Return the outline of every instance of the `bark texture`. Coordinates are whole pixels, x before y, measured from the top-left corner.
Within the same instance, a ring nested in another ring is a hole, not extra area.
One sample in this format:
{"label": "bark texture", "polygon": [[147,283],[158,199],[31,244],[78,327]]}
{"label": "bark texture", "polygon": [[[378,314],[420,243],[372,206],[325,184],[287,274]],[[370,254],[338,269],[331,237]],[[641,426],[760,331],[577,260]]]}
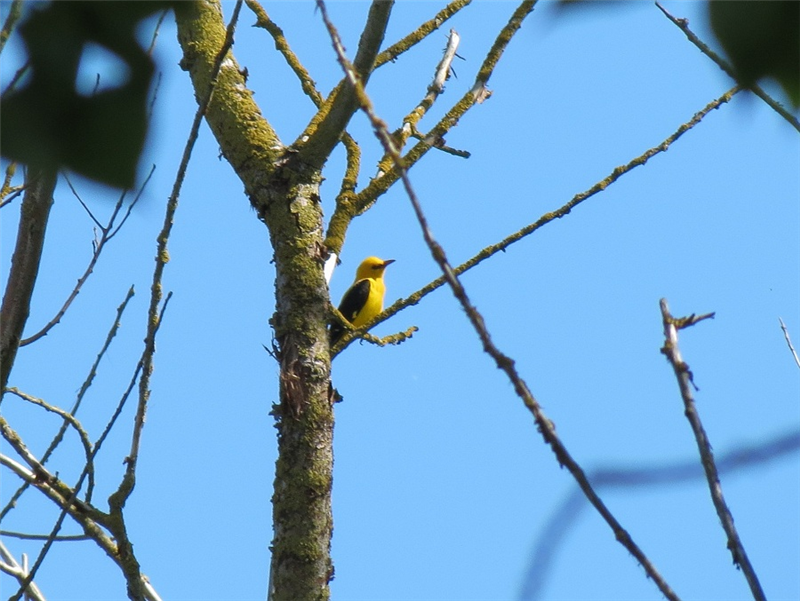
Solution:
{"label": "bark texture", "polygon": [[[320,166],[299,160],[297,150],[283,146],[255,102],[231,53],[223,62],[206,117],[224,155],[244,184],[245,190],[260,219],[266,224],[274,253],[276,309],[272,319],[280,364],[280,401],[272,408],[277,422],[279,449],[273,499],[274,538],[272,545],[269,598],[275,600],[328,599],[328,585],[333,573],[330,552],[332,529],[331,511],[333,410],[328,394],[330,365],[326,328],[328,316],[328,289],[323,274],[324,258],[322,212],[319,201]],[[212,66],[225,37],[225,26],[218,2],[189,2],[177,15],[179,41],[185,54],[180,65],[190,73],[196,96],[209,87]]]}

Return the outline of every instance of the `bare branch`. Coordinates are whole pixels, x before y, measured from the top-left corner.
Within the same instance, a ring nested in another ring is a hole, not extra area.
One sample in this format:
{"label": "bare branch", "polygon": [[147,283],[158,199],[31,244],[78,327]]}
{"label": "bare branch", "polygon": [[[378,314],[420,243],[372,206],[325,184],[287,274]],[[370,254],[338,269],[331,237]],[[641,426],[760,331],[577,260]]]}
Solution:
{"label": "bare branch", "polygon": [[[542,597],[541,593],[554,560],[558,555],[558,550],[573,524],[577,522],[586,506],[581,490],[570,491],[560,504],[544,521],[544,525],[537,536],[530,555],[518,599],[537,599]],[[590,470],[588,476],[596,489],[624,489],[627,495],[634,495],[636,491],[660,485],[669,486],[698,479],[705,476],[694,459],[662,464],[650,464],[627,468],[616,465],[608,467],[596,467]],[[757,444],[744,444],[730,449],[720,454],[717,463],[721,475],[744,472],[757,466],[767,464],[800,450],[800,430],[792,430],[769,438]]]}
{"label": "bare branch", "polygon": [[[707,56],[714,62],[728,75],[737,82],[738,80],[735,71],[731,65],[717,54],[689,29],[688,19],[679,19],[670,14],[657,0],[656,5],[669,20],[683,31],[689,41],[691,41],[701,52]],[[771,97],[759,86],[755,83],[747,87],[758,96],[796,129],[800,132],[800,121],[786,110],[782,105]]]}
{"label": "bare branch", "polygon": [[11,186],[11,181],[15,174],[17,165],[15,162],[10,162],[7,166],[2,186],[0,189],[0,209],[8,204],[15,198],[21,194],[25,186]]}
{"label": "bare branch", "polygon": [[[414,137],[424,141],[434,147],[441,149],[445,147],[443,138],[427,138],[417,132],[417,125],[444,91],[444,84],[449,77],[460,40],[460,35],[452,28],[448,37],[448,41],[441,60],[437,66],[433,81],[429,85],[425,96],[418,104],[405,118],[402,128],[393,134],[397,147],[402,148],[409,137]],[[381,168],[378,175],[381,175],[394,165],[390,157],[384,156],[379,164]],[[452,154],[459,154],[469,156],[469,153],[456,153],[449,149]]]}
{"label": "bare branch", "polygon": [[152,176],[155,169],[154,165],[148,174],[134,199],[129,205],[120,223],[115,228],[115,222],[123,205],[126,193],[121,194],[106,225],[102,225],[95,217],[77,193],[67,177],[67,181],[69,186],[90,217],[98,226],[102,234],[93,244],[93,253],[88,265],[63,305],[52,319],[38,332],[20,342],[20,347],[30,344],[47,335],[51,329],[59,323],[79,293],[93,271],[107,243],[116,235],[127,220]]}
{"label": "bare branch", "polygon": [[754,598],[758,601],[765,601],[766,599],[754,569],[750,562],[734,524],[733,517],[724,499],[718,472],[709,440],[699,417],[690,384],[694,385],[692,372],[682,358],[678,345],[678,329],[688,327],[707,317],[676,319],[671,315],[666,299],[661,299],[660,303],[665,339],[665,343],[661,351],[671,364],[677,379],[686,414],[695,436],[708,483],[713,503],[728,539],[728,547],[732,554],[734,564],[743,571]]}
{"label": "bare branch", "polygon": [[370,101],[345,55],[335,29],[328,19],[322,0],[317,1],[346,76],[356,91],[361,109],[366,113],[385,152],[392,157],[397,171],[414,209],[424,237],[433,257],[482,341],[485,350],[495,361],[498,368],[504,371],[514,386],[516,392],[532,414],[539,430],[556,455],[559,464],[567,467],[589,500],[612,528],[618,541],[635,557],[665,596],[672,601],[679,599],[650,561],[610,512],[594,490],[580,466],[574,460],[556,434],[554,425],[546,416],[525,382],[518,373],[512,359],[501,353],[491,340],[482,317],[469,300],[464,289],[447,260],[443,249],[434,239],[408,176],[407,168],[384,122],[375,115]]}
{"label": "bare branch", "polygon": [[[486,86],[501,56],[526,17],[533,11],[537,0],[524,0],[515,10],[504,27],[499,33],[479,70],[472,88],[464,94],[435,126],[422,137],[423,141],[419,142],[403,156],[403,163],[407,169],[415,164],[445,136],[472,107],[483,102],[491,93]],[[397,168],[390,169],[388,163],[383,166],[385,174],[372,180],[357,196],[356,204],[360,207],[369,207],[400,178]]]}
{"label": "bare branch", "polygon": [[[25,459],[30,464],[34,461],[32,473],[0,455],[0,463],[9,467],[23,479],[43,492],[61,507],[61,512],[34,565],[14,599],[18,599],[26,584],[31,581],[53,543],[58,539],[58,535],[67,514],[80,523],[86,534],[92,538],[121,569],[127,580],[129,596],[133,599],[159,599],[145,575],[140,572],[138,562],[132,552],[132,546],[128,538],[122,512],[123,503],[132,490],[122,486],[130,482],[125,479],[118,490],[109,498],[110,514],[105,514],[89,504],[78,499],[77,495],[103,442],[119,416],[141,370],[143,363],[142,358],[137,365],[133,379],[102,435],[94,445],[90,459],[85,466],[74,488],[70,489],[51,474],[29,454],[17,435],[0,415],[0,432]],[[101,530],[98,523],[113,533],[113,540]],[[158,317],[160,322],[169,300],[168,296]]]}
{"label": "bare branch", "polygon": [[[468,260],[454,268],[454,273],[458,276],[499,252],[504,251],[510,246],[526,237],[542,227],[569,214],[577,206],[616,182],[621,176],[637,167],[643,166],[653,157],[664,152],[685,133],[697,125],[708,114],[730,100],[741,88],[736,86],[710,103],[680,127],[660,144],[649,149],[623,166],[616,167],[608,176],[583,192],[576,195],[569,201],[554,211],[546,213],[536,221],[511,234],[499,242],[485,248]],[[445,277],[439,277],[404,299],[396,301],[381,314],[375,324],[387,319],[406,307],[419,303],[422,298],[446,283]]]}
{"label": "bare branch", "polygon": [[53,201],[53,194],[57,177],[54,170],[45,168],[29,167],[27,175],[27,186],[21,207],[20,219],[15,249],[11,261],[11,267],[0,311],[0,321],[3,325],[0,335],[0,401],[7,383],[19,346],[21,336],[29,315],[31,299],[38,273],[48,219]]}
{"label": "bare branch", "polygon": [[155,350],[155,337],[159,324],[159,307],[162,297],[162,281],[164,268],[169,260],[167,246],[172,228],[180,194],[189,160],[197,138],[202,119],[212,99],[215,88],[215,82],[225,57],[233,44],[233,37],[243,0],[237,0],[222,46],[218,52],[211,71],[210,83],[204,97],[199,100],[198,106],[184,150],[170,197],[168,201],[163,226],[157,238],[156,266],[154,270],[147,324],[147,333],[145,339],[145,350],[143,355],[142,376],[140,380],[139,404],[136,414],[133,439],[125,479],[130,481],[127,485],[119,487],[132,490],[135,478],[136,460],[138,456],[139,441],[145,417],[147,402],[150,394],[149,383],[153,368],[153,357]]}
{"label": "bare branch", "polygon": [[[4,530],[0,530],[0,536],[4,536],[24,540],[46,540],[50,535],[37,534],[33,534]],[[77,542],[91,540],[91,537],[84,535],[61,535],[55,538],[56,542]]]}
{"label": "bare branch", "polygon": [[438,29],[447,21],[465,7],[471,3],[471,0],[452,0],[445,8],[440,11],[431,19],[425,22],[412,32],[382,52],[376,57],[375,66],[376,69],[388,62],[396,60],[399,56],[407,51]]}
{"label": "bare branch", "polygon": [[[69,413],[75,417],[83,399],[95,376],[100,362],[111,343],[119,327],[122,315],[128,303],[135,293],[132,286],[128,292],[126,297],[117,310],[116,317],[103,346],[97,356],[85,380]],[[68,426],[65,420],[41,458],[41,463],[45,465],[62,440]],[[28,482],[24,482],[17,491],[13,494],[0,514],[0,523],[4,518],[15,506],[18,500],[28,487]],[[90,503],[93,483],[91,476],[87,490],[86,501]]]}
{"label": "bare branch", "polygon": [[92,445],[87,432],[79,421],[70,413],[60,408],[50,404],[41,399],[20,391],[16,387],[7,388],[6,392],[9,392],[30,403],[42,407],[47,411],[58,415],[64,420],[65,424],[71,425],[77,433],[83,447],[86,458],[86,464],[89,468],[89,476],[90,480],[94,480],[94,468],[92,458]]}
{"label": "bare branch", "polygon": [[[353,218],[364,213],[376,202],[377,197],[366,197],[354,194],[360,163],[360,149],[350,147],[349,140],[345,140],[345,146],[348,152],[348,165],[339,195],[337,196],[335,210],[330,220],[326,236],[325,245],[336,257],[341,251],[347,230]],[[404,120],[404,125],[392,135],[394,143],[398,148],[402,147],[408,137],[416,134],[416,124],[427,112],[444,89],[444,83],[447,78],[460,39],[455,30],[451,30],[448,42],[431,84],[428,87],[426,95],[417,106]],[[390,169],[392,164],[388,156],[384,155],[378,166],[389,164],[383,169]],[[422,136],[417,135],[421,140]]]}
{"label": "bare branch", "polygon": [[800,359],[792,344],[788,331],[782,319],[778,318],[784,335],[785,340],[798,368],[800,368]]}
{"label": "bare branch", "polygon": [[[317,114],[295,144],[299,151],[298,160],[314,168],[320,168],[327,159],[331,151],[335,147],[353,115],[358,108],[355,88],[351,85],[339,85],[325,101]],[[365,86],[374,68],[375,60],[384,38],[386,27],[395,0],[373,0],[360,40],[353,66],[361,84]]]}
{"label": "bare branch", "polygon": [[15,73],[10,82],[2,92],[2,98],[13,91],[17,84],[26,73],[30,67],[30,61],[26,61]]}
{"label": "bare branch", "polygon": [[257,20],[254,26],[265,29],[273,39],[276,48],[284,58],[287,64],[297,77],[303,91],[318,108],[322,103],[325,97],[316,89],[314,81],[297,56],[291,49],[282,29],[270,18],[261,4],[256,0],[245,0],[246,5],[256,16]]}
{"label": "bare branch", "polygon": [[21,16],[22,10],[22,0],[13,0],[9,9],[7,17],[0,31],[0,53],[2,52],[8,39],[13,31],[16,24]]}
{"label": "bare branch", "polygon": [[[0,540],[0,570],[15,578],[20,583],[24,582],[28,573],[25,558],[23,555],[23,565],[20,565]],[[46,601],[41,591],[35,583],[31,582],[25,588],[26,601],[29,599],[33,601]]]}

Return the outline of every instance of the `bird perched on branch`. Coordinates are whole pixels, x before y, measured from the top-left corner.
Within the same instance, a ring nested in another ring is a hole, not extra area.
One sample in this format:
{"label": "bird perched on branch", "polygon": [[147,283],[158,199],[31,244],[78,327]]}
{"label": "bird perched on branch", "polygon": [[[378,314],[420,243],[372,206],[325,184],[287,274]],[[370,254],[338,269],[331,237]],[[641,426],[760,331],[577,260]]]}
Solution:
{"label": "bird perched on branch", "polygon": [[[366,324],[382,311],[385,293],[384,272],[386,267],[395,261],[393,259],[383,260],[377,257],[368,257],[359,265],[353,285],[346,291],[338,308],[341,313],[354,327],[358,328]],[[332,346],[345,334],[345,327],[335,320],[330,326],[330,345]]]}

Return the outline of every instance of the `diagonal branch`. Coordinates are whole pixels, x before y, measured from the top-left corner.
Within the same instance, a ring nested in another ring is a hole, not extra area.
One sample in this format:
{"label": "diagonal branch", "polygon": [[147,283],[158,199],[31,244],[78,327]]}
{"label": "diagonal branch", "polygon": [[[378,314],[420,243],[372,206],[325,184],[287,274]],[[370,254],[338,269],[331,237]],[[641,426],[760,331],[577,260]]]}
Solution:
{"label": "diagonal branch", "polygon": [[30,344],[47,335],[51,329],[59,323],[80,292],[83,286],[93,271],[107,243],[118,233],[141,196],[155,169],[154,165],[148,174],[134,199],[129,205],[120,223],[115,228],[115,223],[123,204],[127,192],[121,194],[106,225],[101,225],[88,209],[67,179],[69,185],[73,192],[102,232],[100,238],[93,241],[93,253],[88,265],[84,272],[79,278],[71,293],[53,318],[39,331],[20,342],[20,347]]}
{"label": "diagonal branch", "polygon": [[785,340],[797,366],[800,368],[800,358],[797,353],[793,346],[788,330],[785,324],[781,318],[779,318],[780,325],[784,335]]}
{"label": "diagonal branch", "polygon": [[0,402],[7,383],[19,346],[21,337],[30,312],[30,305],[43,251],[46,227],[53,202],[53,196],[57,175],[55,169],[30,166],[27,175],[27,186],[21,207],[20,218],[15,250],[12,256],[11,267],[0,311],[0,321],[3,325],[0,335]]}
{"label": "diagonal branch", "polygon": [[[336,145],[358,107],[355,86],[351,85],[339,85],[324,102],[318,113],[298,139],[303,141],[295,144],[299,151],[298,160],[316,169],[321,168]],[[353,65],[355,72],[362,86],[366,85],[374,68],[375,60],[384,38],[387,25],[395,0],[373,0],[360,40],[358,49]]]}
{"label": "diagonal branch", "polygon": [[[497,37],[478,71],[472,88],[465,93],[430,131],[407,153],[403,156],[403,164],[409,169],[443,138],[471,108],[487,99],[492,94],[486,86],[498,62],[514,35],[518,31],[526,17],[534,10],[537,0],[524,0],[515,10]],[[398,168],[389,169],[387,164],[385,174],[372,180],[357,196],[356,204],[368,207],[381,195],[387,191],[399,178]]]}
{"label": "diagonal branch", "polygon": [[[548,517],[536,538],[527,564],[518,599],[522,600],[539,599],[559,549],[570,530],[580,518],[585,505],[581,491],[573,489]],[[696,480],[703,477],[695,458],[664,464],[647,464],[634,467],[621,467],[617,465],[606,467],[595,467],[589,471],[589,479],[597,489],[624,489],[627,496],[658,485],[673,486],[678,483]],[[717,462],[721,474],[728,474],[755,471],[759,466],[769,464],[777,460],[800,451],[800,428],[771,437],[757,444],[745,444],[730,449],[721,454]]]}
{"label": "diagonal branch", "polygon": [[[699,50],[714,62],[728,75],[733,79],[738,82],[736,72],[730,64],[717,54],[696,35],[690,30],[687,19],[680,19],[675,17],[671,14],[656,0],[656,5],[669,20],[683,31],[689,41],[693,43]],[[755,83],[746,87],[748,88],[796,129],[800,132],[800,121]]]}
{"label": "diagonal branch", "polygon": [[327,18],[323,2],[318,2],[341,65],[358,94],[361,109],[365,112],[373,127],[376,137],[380,140],[385,152],[391,156],[421,227],[423,236],[435,261],[439,266],[482,342],[484,349],[494,360],[498,368],[504,371],[514,386],[516,392],[533,416],[538,429],[555,454],[560,465],[566,466],[592,504],[611,527],[618,541],[635,557],[665,596],[672,601],[679,599],[654,566],[608,509],[596,493],[582,469],[571,456],[556,434],[553,422],[548,419],[530,390],[515,368],[514,361],[499,350],[492,341],[482,317],[471,302],[449,263],[443,249],[432,236],[418,199],[409,179],[407,169],[384,122],[376,116],[368,99],[341,47],[337,33]]}
{"label": "diagonal branch", "polygon": [[[325,244],[335,255],[339,254],[344,243],[346,232],[353,218],[366,212],[376,201],[377,197],[358,195],[354,193],[359,163],[352,163],[351,159],[360,160],[360,152],[357,156],[348,152],[348,167],[343,180],[342,189],[336,200],[336,206],[328,227]],[[402,147],[406,139],[416,131],[416,125],[427,112],[444,89],[444,83],[449,74],[451,64],[457,49],[459,37],[455,30],[451,30],[447,46],[433,78],[427,89],[426,95],[404,120],[404,126],[393,134],[393,140],[398,147]],[[378,165],[387,165],[384,170],[391,169],[391,158],[385,155]]]}
{"label": "diagonal branch", "polygon": [[676,319],[671,315],[666,299],[661,299],[660,304],[665,340],[664,346],[661,350],[673,368],[684,404],[686,417],[689,421],[695,436],[708,483],[712,500],[723,528],[728,538],[728,548],[732,553],[734,565],[741,568],[749,585],[754,598],[758,601],[767,601],[754,569],[748,557],[734,524],[733,516],[724,498],[721,485],[710,442],[700,419],[693,396],[694,382],[692,372],[683,360],[678,345],[677,329],[688,327],[707,317],[713,317],[713,313],[697,317],[693,315],[683,319]]}
{"label": "diagonal branch", "polygon": [[[19,583],[23,583],[28,573],[27,566],[19,564],[3,543],[0,540],[0,570],[15,578]],[[35,583],[31,582],[25,589],[26,601],[47,601]],[[23,556],[23,564],[26,563],[24,554]]]}
{"label": "diagonal branch", "polygon": [[[452,269],[458,276],[499,252],[503,252],[510,246],[526,237],[542,227],[569,214],[576,207],[614,183],[623,175],[636,168],[644,165],[653,157],[668,150],[672,144],[684,134],[702,121],[704,117],[730,100],[741,88],[736,86],[704,107],[688,121],[679,126],[675,132],[658,145],[649,149],[626,164],[615,168],[608,176],[583,192],[577,194],[569,201],[554,211],[546,213],[536,221],[527,225],[498,242],[485,248],[468,260]],[[419,303],[422,298],[445,284],[447,280],[442,276],[429,283],[404,299],[396,301],[376,318],[375,325],[384,321],[406,307]]]}
{"label": "diagonal branch", "polygon": [[423,23],[416,29],[412,32],[380,53],[376,58],[375,65],[376,69],[389,62],[393,61],[438,29],[447,21],[462,9],[471,3],[471,0],[453,0],[444,8],[440,11],[431,19]]}
{"label": "diagonal branch", "polygon": [[22,0],[13,0],[9,9],[7,17],[0,31],[0,53],[2,52],[17,23],[21,16],[22,12]]}

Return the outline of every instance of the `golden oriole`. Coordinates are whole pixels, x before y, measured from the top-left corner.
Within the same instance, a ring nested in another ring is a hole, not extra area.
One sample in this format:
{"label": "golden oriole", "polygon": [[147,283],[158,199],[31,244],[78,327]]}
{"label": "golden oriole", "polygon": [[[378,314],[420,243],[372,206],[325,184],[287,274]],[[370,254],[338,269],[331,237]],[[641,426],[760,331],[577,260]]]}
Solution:
{"label": "golden oriole", "polygon": [[[356,328],[365,325],[382,311],[385,292],[385,284],[383,278],[385,268],[392,263],[394,259],[384,260],[377,257],[368,257],[358,267],[354,283],[345,293],[338,308],[342,315]],[[330,345],[333,346],[343,335],[346,328],[335,320],[330,326]]]}

